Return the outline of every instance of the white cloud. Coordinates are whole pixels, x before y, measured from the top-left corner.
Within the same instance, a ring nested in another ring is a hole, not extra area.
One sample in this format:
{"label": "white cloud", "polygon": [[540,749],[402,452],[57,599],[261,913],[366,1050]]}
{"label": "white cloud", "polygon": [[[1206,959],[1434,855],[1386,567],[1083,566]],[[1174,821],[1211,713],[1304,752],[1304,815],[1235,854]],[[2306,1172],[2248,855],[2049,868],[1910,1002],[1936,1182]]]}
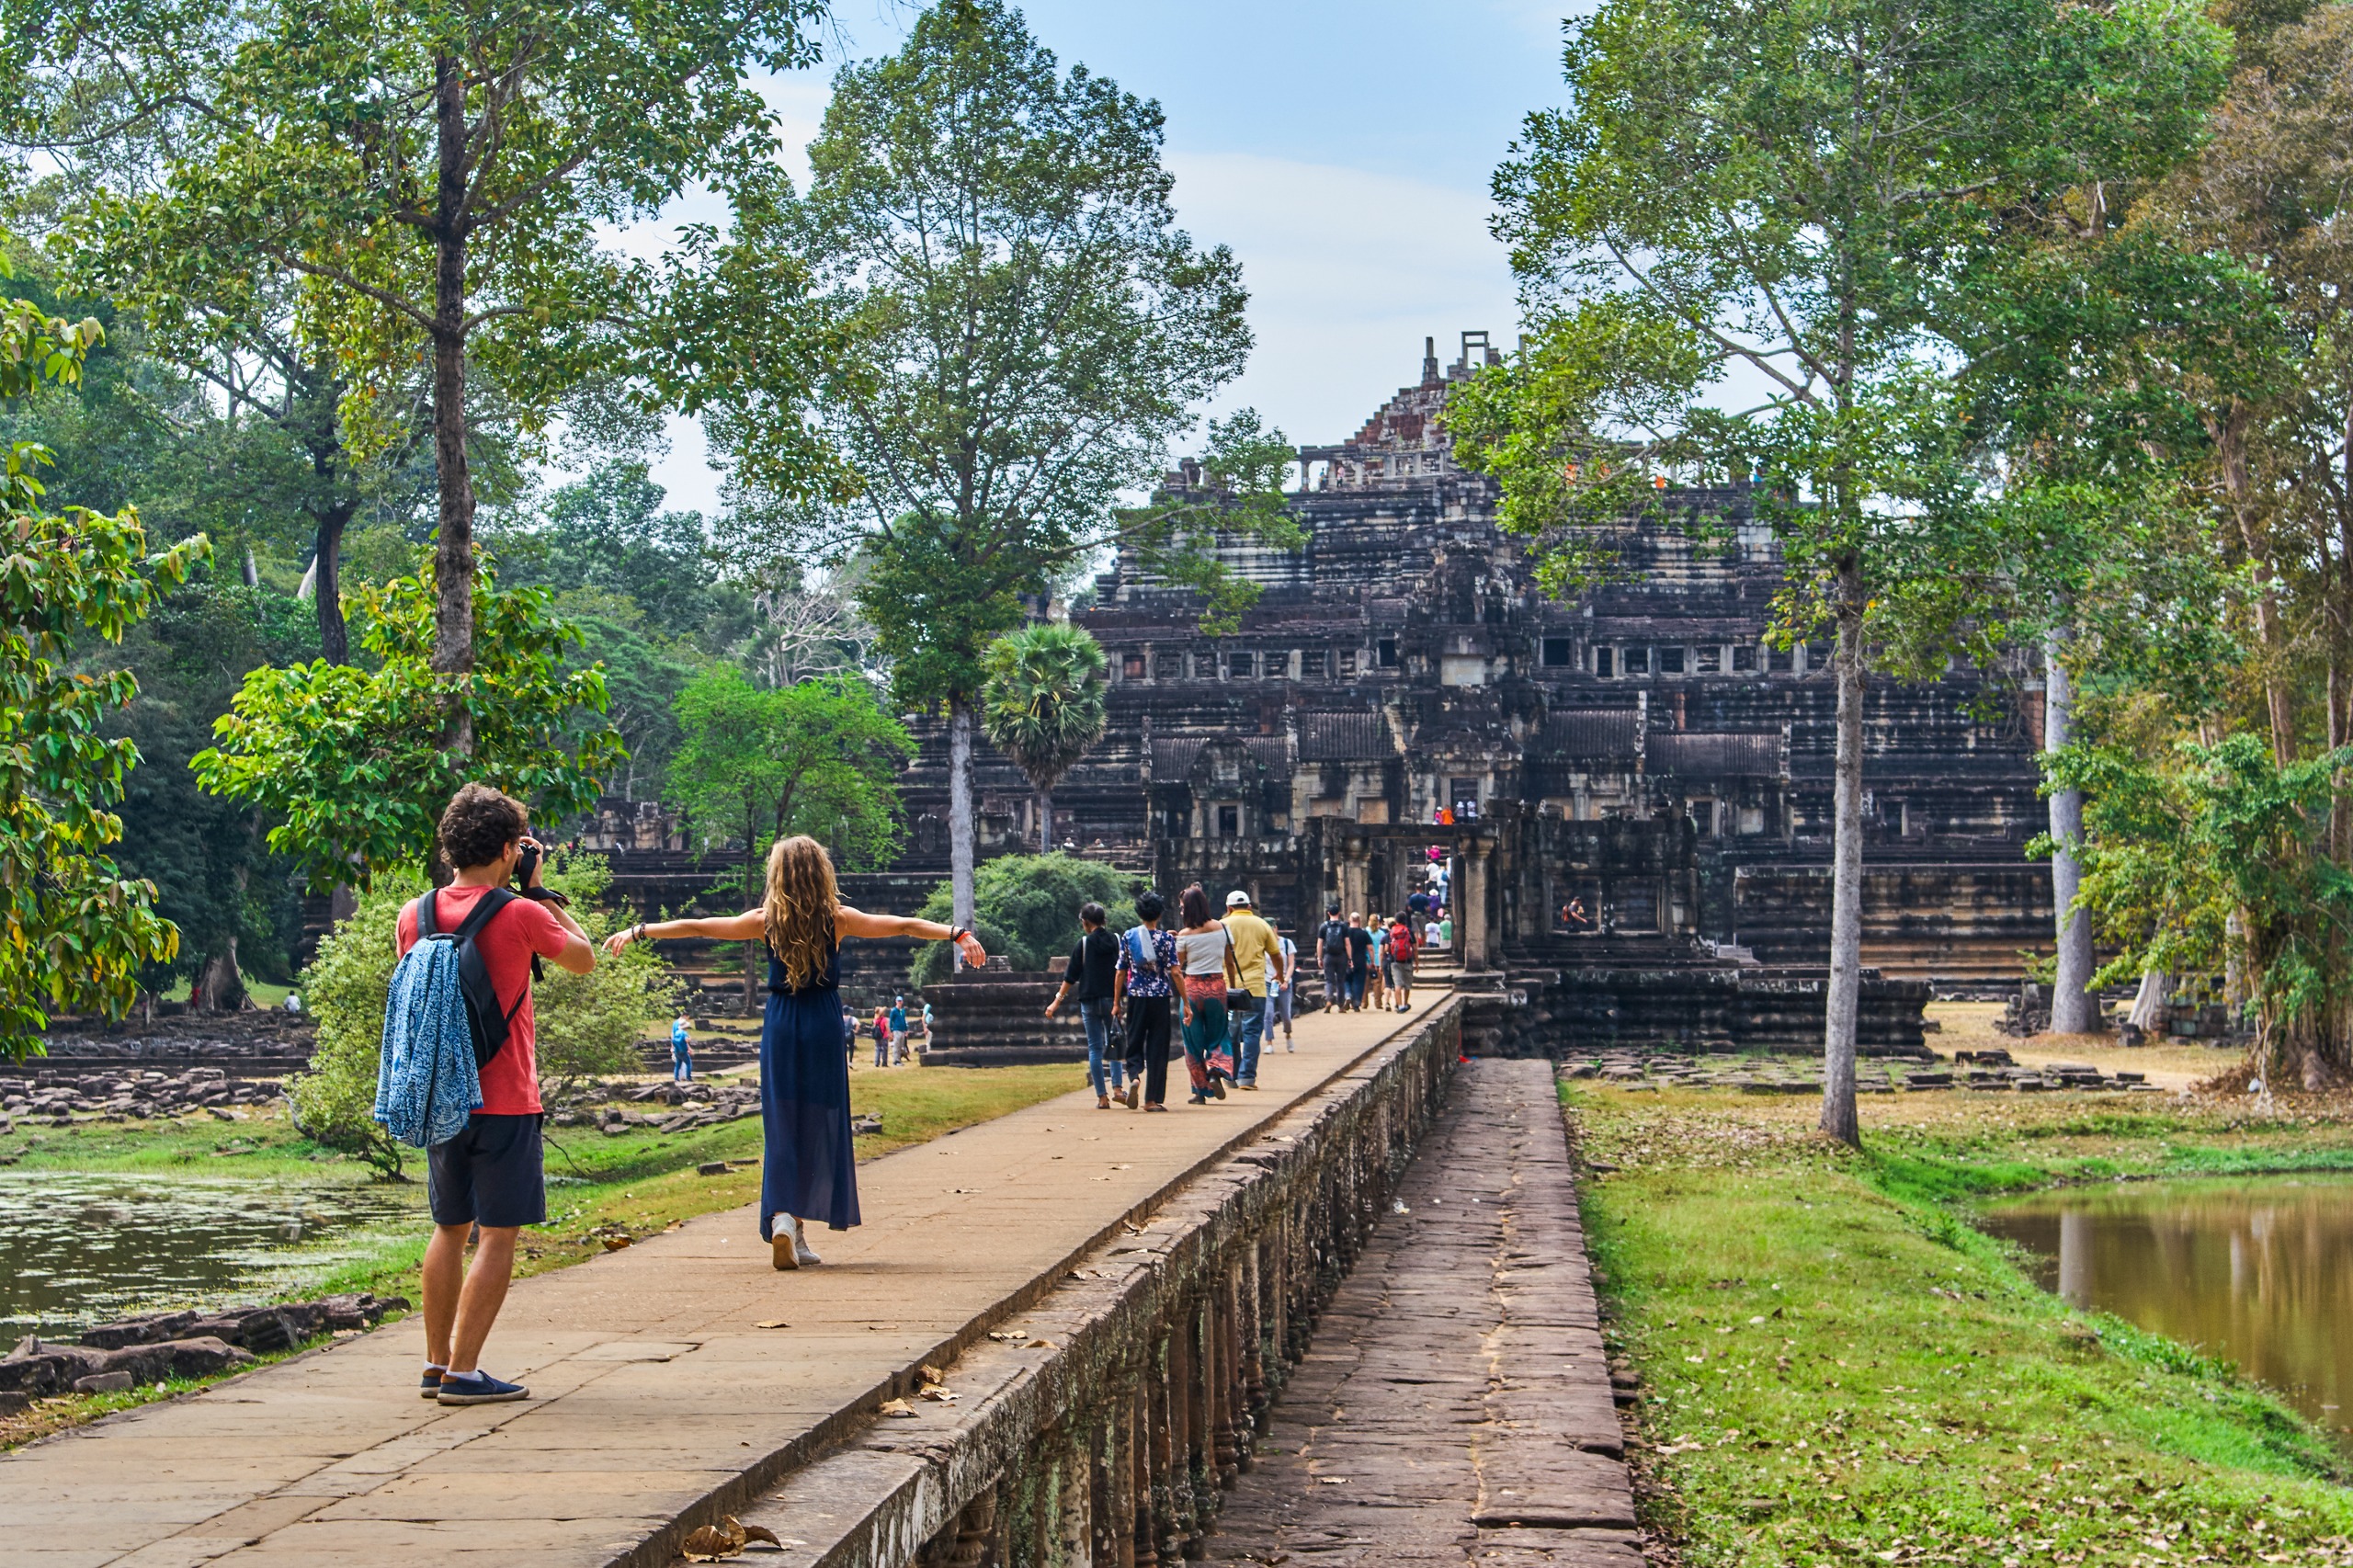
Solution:
{"label": "white cloud", "polygon": [[1242,262],[1256,345],[1245,375],[1217,400],[1217,412],[1251,404],[1302,445],[1345,440],[1398,387],[1418,380],[1424,337],[1437,337],[1442,360],[1455,358],[1461,329],[1484,329],[1507,347],[1516,331],[1514,291],[1504,247],[1487,233],[1488,204],[1483,195],[1360,169],[1243,154],[1170,154],[1177,209],[1197,243],[1230,244]]}

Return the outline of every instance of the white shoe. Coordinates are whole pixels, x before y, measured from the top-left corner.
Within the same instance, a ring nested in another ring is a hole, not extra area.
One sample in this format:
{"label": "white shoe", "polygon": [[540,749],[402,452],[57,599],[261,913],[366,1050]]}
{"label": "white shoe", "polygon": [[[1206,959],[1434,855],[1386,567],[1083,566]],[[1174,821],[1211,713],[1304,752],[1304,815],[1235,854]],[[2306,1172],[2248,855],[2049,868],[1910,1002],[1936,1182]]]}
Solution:
{"label": "white shoe", "polygon": [[781,1272],[819,1265],[822,1260],[809,1246],[803,1233],[801,1221],[797,1217],[779,1216],[779,1222],[772,1224],[772,1267]]}

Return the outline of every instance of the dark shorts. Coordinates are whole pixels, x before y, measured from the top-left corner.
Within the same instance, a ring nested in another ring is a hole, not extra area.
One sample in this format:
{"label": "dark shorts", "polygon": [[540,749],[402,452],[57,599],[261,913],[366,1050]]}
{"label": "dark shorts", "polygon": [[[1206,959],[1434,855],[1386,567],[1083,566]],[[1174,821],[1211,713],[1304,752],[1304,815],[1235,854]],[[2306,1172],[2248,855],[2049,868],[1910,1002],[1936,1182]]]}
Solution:
{"label": "dark shorts", "polygon": [[546,1212],[540,1114],[506,1115],[475,1113],[457,1137],[426,1150],[428,1200],[432,1219],[438,1225],[476,1224],[499,1229],[545,1223]]}

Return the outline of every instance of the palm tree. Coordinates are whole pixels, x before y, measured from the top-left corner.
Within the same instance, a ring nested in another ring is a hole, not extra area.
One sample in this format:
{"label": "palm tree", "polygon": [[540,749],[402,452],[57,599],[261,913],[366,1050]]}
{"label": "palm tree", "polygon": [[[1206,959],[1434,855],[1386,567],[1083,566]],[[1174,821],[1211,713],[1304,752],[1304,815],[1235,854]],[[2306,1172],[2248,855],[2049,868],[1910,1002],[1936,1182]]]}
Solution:
{"label": "palm tree", "polygon": [[983,652],[980,720],[989,739],[1023,771],[1038,793],[1040,853],[1051,852],[1052,787],[1103,734],[1107,726],[1107,661],[1101,647],[1088,632],[1063,621],[1028,625],[995,641]]}

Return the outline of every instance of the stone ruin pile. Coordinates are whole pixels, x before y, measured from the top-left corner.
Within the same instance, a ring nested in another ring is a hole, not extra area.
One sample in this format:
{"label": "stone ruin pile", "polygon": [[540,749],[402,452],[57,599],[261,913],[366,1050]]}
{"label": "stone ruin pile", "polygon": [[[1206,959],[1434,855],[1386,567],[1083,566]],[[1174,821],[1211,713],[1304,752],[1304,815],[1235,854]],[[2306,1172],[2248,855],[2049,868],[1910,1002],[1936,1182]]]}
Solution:
{"label": "stone ruin pile", "polygon": [[[556,1127],[595,1126],[608,1137],[645,1129],[669,1133],[716,1125],[759,1114],[759,1082],[751,1079],[683,1084],[659,1084],[620,1093],[609,1087],[599,1092],[620,1098],[622,1103],[559,1110],[549,1119]],[[629,1104],[674,1108],[665,1112],[638,1111],[626,1108]]]}
{"label": "stone ruin pile", "polygon": [[[1727,1089],[1756,1095],[1820,1095],[1824,1086],[1818,1064],[1775,1057],[1645,1053],[1629,1051],[1588,1054],[1571,1051],[1563,1068],[1565,1077],[1597,1081],[1625,1089]],[[1976,1092],[2069,1090],[2162,1093],[2139,1072],[2103,1073],[2095,1064],[2052,1063],[2038,1069],[2018,1066],[2005,1050],[1957,1053],[1954,1066],[1910,1062],[1859,1061],[1857,1071],[1857,1092],[1867,1095],[1961,1088]]]}
{"label": "stone ruin pile", "polygon": [[405,1300],[362,1293],[335,1295],[315,1301],[232,1308],[210,1312],[188,1310],[148,1313],[88,1328],[74,1345],[28,1336],[0,1360],[0,1414],[41,1395],[119,1392],[171,1377],[204,1377],[253,1362],[258,1355],[290,1350],[324,1334],[359,1331],[410,1305]]}
{"label": "stone ruin pile", "polygon": [[222,1119],[232,1119],[231,1106],[265,1104],[283,1096],[283,1085],[275,1080],[232,1079],[222,1067],[194,1067],[174,1074],[156,1070],[81,1071],[49,1069],[0,1076],[0,1132],[10,1131],[15,1122],[60,1126],[92,1120],[119,1122],[133,1119],[153,1119],[205,1109]]}

